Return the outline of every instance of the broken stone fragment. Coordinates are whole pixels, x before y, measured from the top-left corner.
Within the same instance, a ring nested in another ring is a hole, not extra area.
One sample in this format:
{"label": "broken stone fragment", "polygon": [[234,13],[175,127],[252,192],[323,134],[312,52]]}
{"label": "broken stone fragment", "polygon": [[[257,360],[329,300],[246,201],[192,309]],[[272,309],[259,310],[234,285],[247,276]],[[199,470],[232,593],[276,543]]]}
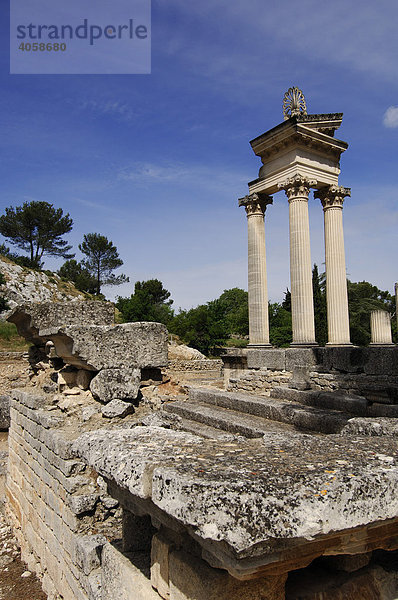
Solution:
{"label": "broken stone fragment", "polygon": [[80,389],[85,390],[89,389],[90,385],[90,383],[94,375],[93,372],[84,369],[80,369],[77,371],[76,380],[76,384]]}
{"label": "broken stone fragment", "polygon": [[83,408],[82,411],[82,416],[83,422],[90,421],[91,417],[100,412],[100,408],[97,402],[96,405],[91,405]]}
{"label": "broken stone fragment", "polygon": [[59,387],[59,391],[62,392],[65,387],[66,386],[70,387],[74,387],[76,384],[77,373],[76,369],[70,367],[66,367],[58,372],[58,377],[57,382]]}
{"label": "broken stone fragment", "polygon": [[40,335],[54,342],[58,356],[66,363],[76,367],[96,371],[107,368],[117,368],[133,366],[142,369],[159,368],[167,365],[167,330],[165,326],[159,323],[147,322],[138,322],[109,326],[70,326],[50,328],[46,330],[40,330]]}
{"label": "broken stone fragment", "polygon": [[7,319],[17,326],[18,333],[30,342],[36,345],[44,345],[48,338],[42,337],[39,330],[54,328],[59,328],[68,325],[79,325],[84,322],[86,326],[91,325],[112,325],[114,321],[114,306],[110,302],[90,301],[70,301],[68,302],[50,302],[36,303],[32,302],[21,304],[14,309],[10,314]]}
{"label": "broken stone fragment", "polygon": [[95,397],[106,403],[117,398],[123,400],[129,399],[133,400],[137,398],[140,384],[140,369],[132,368],[105,368],[100,371],[92,380],[90,384],[90,390]]}
{"label": "broken stone fragment", "polygon": [[102,407],[101,411],[103,416],[109,418],[118,417],[122,418],[134,412],[134,407],[131,403],[125,402],[120,399],[113,399],[113,400],[103,407]]}
{"label": "broken stone fragment", "polygon": [[10,401],[11,399],[9,395],[0,395],[0,430],[4,431],[9,429],[10,423]]}
{"label": "broken stone fragment", "polygon": [[71,510],[75,515],[79,515],[94,510],[96,504],[100,496],[96,493],[88,494],[74,496],[70,496],[67,500],[68,505]]}
{"label": "broken stone fragment", "polygon": [[82,569],[85,575],[89,575],[94,570],[100,567],[100,559],[103,547],[108,540],[102,534],[97,534],[95,535],[88,535],[77,537],[76,550],[75,549],[76,554],[75,558],[77,566]]}

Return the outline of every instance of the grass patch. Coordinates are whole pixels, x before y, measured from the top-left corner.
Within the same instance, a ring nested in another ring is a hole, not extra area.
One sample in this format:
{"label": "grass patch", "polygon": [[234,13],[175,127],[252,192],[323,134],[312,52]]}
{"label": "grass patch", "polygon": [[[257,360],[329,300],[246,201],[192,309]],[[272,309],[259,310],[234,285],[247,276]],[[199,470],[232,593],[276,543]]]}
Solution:
{"label": "grass patch", "polygon": [[26,351],[29,347],[29,345],[24,338],[18,335],[16,327],[13,323],[9,323],[4,321],[0,321],[0,351]]}
{"label": "grass patch", "polygon": [[228,347],[244,348],[248,346],[249,341],[248,339],[238,338],[232,338],[234,337],[230,338],[226,341],[225,346]]}

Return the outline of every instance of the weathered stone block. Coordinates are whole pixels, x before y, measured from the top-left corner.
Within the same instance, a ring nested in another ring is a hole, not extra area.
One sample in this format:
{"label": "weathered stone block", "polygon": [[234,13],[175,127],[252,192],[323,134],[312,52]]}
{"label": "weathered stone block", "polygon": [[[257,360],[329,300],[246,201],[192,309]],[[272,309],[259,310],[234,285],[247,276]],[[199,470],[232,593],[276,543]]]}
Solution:
{"label": "weathered stone block", "polygon": [[79,369],[77,372],[76,380],[76,384],[80,389],[85,390],[89,389],[90,383],[93,377],[93,373],[85,369]]}
{"label": "weathered stone block", "polygon": [[[93,378],[90,384],[90,389],[93,395],[98,398],[103,402],[108,402],[117,399],[121,400],[126,399],[136,400],[139,391],[141,371],[136,368],[127,367],[123,368],[104,368]],[[119,415],[110,415],[113,416],[121,416]]]}
{"label": "weathered stone block", "polygon": [[271,349],[248,349],[247,354],[247,367],[250,369],[255,369],[264,368],[272,370],[285,370],[285,359],[286,349],[269,348]]}
{"label": "weathered stone block", "polygon": [[153,536],[151,554],[151,580],[152,586],[156,589],[160,596],[166,600],[170,599],[169,572],[169,555],[173,548],[173,546],[167,538],[162,533],[158,533]]}
{"label": "weathered stone block", "polygon": [[40,345],[45,343],[46,337],[41,335],[40,330],[46,330],[54,327],[58,328],[66,326],[85,324],[86,325],[112,325],[114,321],[114,305],[108,302],[90,301],[54,302],[35,303],[27,303],[17,306],[10,314],[7,320],[14,323],[17,327],[18,333],[30,342]]}
{"label": "weathered stone block", "polygon": [[[128,415],[131,415],[134,411],[134,406],[129,402],[123,402],[125,401],[118,398],[113,399],[107,404],[101,408],[102,416],[111,419],[118,417],[122,419]],[[100,400],[106,400],[103,396]]]}
{"label": "weathered stone block", "polygon": [[106,538],[102,535],[86,535],[77,538],[75,553],[75,559],[78,567],[83,570],[84,574],[88,576],[94,570],[100,567],[102,548],[107,542]]}
{"label": "weathered stone block", "polygon": [[10,425],[10,403],[11,399],[9,395],[0,395],[0,430],[8,430]]}
{"label": "weathered stone block", "polygon": [[80,515],[87,512],[91,512],[94,508],[99,498],[99,495],[95,493],[91,494],[87,494],[75,496],[70,496],[67,500],[68,505],[73,513],[76,515]]}
{"label": "weathered stone block", "polygon": [[106,543],[103,549],[102,558],[102,600],[159,600],[159,595],[153,590],[150,582],[140,570],[125,556],[109,543]]}
{"label": "weathered stone block", "polygon": [[166,366],[168,361],[167,348],[167,340],[168,336],[166,327],[160,323],[146,322],[138,322],[112,326],[91,326],[87,327],[69,326],[41,331],[41,333],[53,341],[58,355],[67,363],[77,367],[97,371],[107,368],[135,367],[140,368],[159,367]]}
{"label": "weathered stone block", "polygon": [[308,369],[312,366],[317,364],[317,359],[313,348],[286,348],[285,352],[286,362],[285,370],[294,372],[298,368],[303,368]]}
{"label": "weathered stone block", "polygon": [[179,551],[170,553],[169,565],[170,600],[209,600],[284,600],[286,575],[280,575],[247,581],[240,581],[230,576],[227,572],[217,569],[213,569],[200,559]]}

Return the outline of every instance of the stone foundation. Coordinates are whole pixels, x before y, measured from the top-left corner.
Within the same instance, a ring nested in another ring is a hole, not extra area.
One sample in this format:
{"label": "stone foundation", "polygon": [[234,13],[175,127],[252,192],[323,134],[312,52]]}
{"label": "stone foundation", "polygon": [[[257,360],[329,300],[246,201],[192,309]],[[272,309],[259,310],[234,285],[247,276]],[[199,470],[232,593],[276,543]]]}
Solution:
{"label": "stone foundation", "polygon": [[273,388],[285,385],[289,385],[292,379],[293,375],[291,372],[283,371],[271,371],[258,369],[260,370],[248,370],[238,372],[238,376],[233,377],[229,376],[229,380],[227,384],[227,391],[243,391],[269,397],[271,391]]}
{"label": "stone foundation", "polygon": [[239,351],[223,356],[224,370],[224,381],[226,389],[237,391],[241,390],[269,396],[269,389],[282,385],[298,389],[309,389],[325,391],[335,391],[340,390],[344,393],[356,394],[364,397],[371,402],[391,404],[398,404],[398,347],[384,348],[337,348],[317,347],[319,348],[249,349],[245,356]]}
{"label": "stone foundation", "polygon": [[61,424],[43,406],[43,399],[23,392],[15,392],[11,404],[11,424],[9,432],[9,459],[7,479],[7,512],[21,547],[21,554],[29,569],[37,573],[50,600],[100,600],[100,552],[107,538],[98,534],[111,532],[116,538],[120,532],[120,511],[116,501],[107,496],[98,486],[96,474],[81,461],[76,459],[71,451],[71,443],[66,434],[56,428]]}

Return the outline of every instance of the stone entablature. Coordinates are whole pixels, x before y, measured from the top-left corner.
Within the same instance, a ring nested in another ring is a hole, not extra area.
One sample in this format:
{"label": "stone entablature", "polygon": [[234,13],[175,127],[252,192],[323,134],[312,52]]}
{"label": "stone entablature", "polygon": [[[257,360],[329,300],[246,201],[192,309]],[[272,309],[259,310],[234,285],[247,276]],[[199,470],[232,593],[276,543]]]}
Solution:
{"label": "stone entablature", "polygon": [[[310,126],[311,115],[307,115],[307,120],[301,123],[301,117],[293,117],[251,141],[250,143],[255,154],[261,158],[263,165],[259,172],[259,178],[249,183],[249,193],[260,192],[271,194],[278,192],[278,184],[282,179],[301,175],[311,179],[317,179],[319,186],[337,185],[340,172],[340,155],[347,149],[348,144],[322,132],[322,115],[314,115],[314,124],[318,125],[316,129]],[[330,121],[329,116],[325,114],[324,126],[326,131]]]}

